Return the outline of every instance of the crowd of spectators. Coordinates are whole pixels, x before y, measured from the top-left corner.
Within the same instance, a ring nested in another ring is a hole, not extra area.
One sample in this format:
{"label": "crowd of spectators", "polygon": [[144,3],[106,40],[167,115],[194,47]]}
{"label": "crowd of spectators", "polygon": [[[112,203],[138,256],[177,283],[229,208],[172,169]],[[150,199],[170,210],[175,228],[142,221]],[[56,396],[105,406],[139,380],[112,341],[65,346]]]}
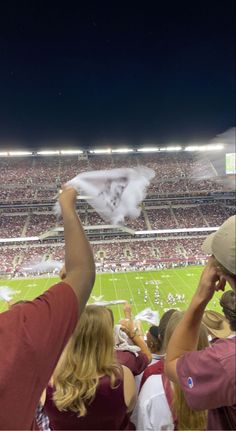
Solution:
{"label": "crowd of spectators", "polygon": [[[140,268],[150,263],[156,269],[161,262],[190,262],[193,260],[205,259],[205,255],[201,250],[202,237],[185,237],[179,236],[175,238],[166,237],[161,239],[139,240],[121,240],[92,243],[96,263],[105,270],[109,270],[115,267],[121,269],[123,265],[128,265],[129,267],[140,266]],[[49,260],[62,262],[64,258],[64,243],[49,242],[48,244],[44,242],[43,245],[34,245],[30,244],[16,247],[9,245],[5,245],[1,247],[1,272],[11,272],[15,271],[20,273],[24,272],[23,269],[29,263]]]}
{"label": "crowd of spectators", "polygon": [[12,157],[0,159],[0,203],[25,201],[36,202],[47,202],[52,201],[60,185],[66,182],[78,174],[86,171],[117,168],[124,167],[136,167],[140,165],[144,165],[154,169],[156,176],[149,188],[148,193],[151,196],[155,195],[162,196],[177,194],[182,195],[200,194],[204,195],[216,191],[223,191],[225,187],[224,182],[221,182],[210,161],[206,159],[200,161],[193,155],[182,152],[174,155],[168,153],[164,153],[149,155],[142,154],[128,155],[89,155],[81,159],[77,157],[68,156],[28,157]]}
{"label": "crowd of spectators", "polygon": [[[234,206],[225,206],[217,204],[202,204],[187,206],[189,205],[175,205],[150,207],[147,202],[147,207],[143,206],[140,216],[135,220],[125,219],[125,226],[135,231],[142,230],[169,229],[219,226],[226,218],[236,213]],[[8,238],[24,236],[35,236],[40,235],[53,228],[60,226],[60,222],[53,213],[51,207],[38,207],[36,209],[28,208],[8,208],[0,210],[0,238]],[[105,222],[96,212],[91,209],[87,209],[87,204],[81,206],[79,213],[82,223],[86,226],[101,226],[109,223]]]}

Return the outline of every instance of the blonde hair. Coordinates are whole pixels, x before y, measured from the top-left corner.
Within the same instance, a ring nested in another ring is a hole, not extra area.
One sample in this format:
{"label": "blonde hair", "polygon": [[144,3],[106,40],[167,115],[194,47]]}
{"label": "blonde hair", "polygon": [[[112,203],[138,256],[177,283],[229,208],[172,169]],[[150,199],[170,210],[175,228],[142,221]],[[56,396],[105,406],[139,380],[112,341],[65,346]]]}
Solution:
{"label": "blonde hair", "polygon": [[[173,384],[173,409],[177,417],[178,423],[178,429],[183,430],[205,430],[207,421],[207,411],[196,411],[191,409],[188,405],[185,400],[184,394],[179,384]],[[166,347],[177,325],[183,317],[184,313],[182,312],[176,311],[171,317],[167,326],[165,335],[164,344]],[[208,346],[209,346],[207,330],[201,323],[198,343],[197,350],[202,350]]]}
{"label": "blonde hair", "polygon": [[83,312],[75,331],[68,343],[58,363],[53,376],[55,388],[53,399],[58,410],[69,410],[78,413],[78,416],[85,416],[87,412],[86,404],[93,402],[100,376],[104,375],[109,376],[111,380],[111,388],[115,387],[116,378],[121,376],[121,368],[116,362],[114,356],[114,344],[112,323],[109,311],[104,307],[92,305],[88,305]]}

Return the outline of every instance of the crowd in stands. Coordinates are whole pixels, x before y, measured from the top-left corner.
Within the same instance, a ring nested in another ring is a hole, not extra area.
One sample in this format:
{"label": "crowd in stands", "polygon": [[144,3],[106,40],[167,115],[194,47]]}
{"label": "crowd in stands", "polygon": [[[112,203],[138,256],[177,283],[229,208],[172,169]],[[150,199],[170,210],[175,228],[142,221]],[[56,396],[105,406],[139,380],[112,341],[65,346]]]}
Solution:
{"label": "crowd in stands", "polygon": [[[142,261],[143,267],[148,266],[148,259],[153,256],[155,262],[188,258],[190,253],[199,258],[210,255],[192,300],[184,313],[172,309],[162,314],[160,322],[150,326],[146,340],[138,321],[133,320],[130,304],[124,305],[124,317],[115,328],[112,310],[100,305],[86,305],[95,281],[95,263],[92,250],[76,212],[76,190],[67,188],[61,193],[59,200],[62,210],[65,243],[64,247],[54,243],[18,247],[4,246],[10,259],[15,251],[13,262],[14,268],[23,267],[32,261],[64,258],[65,265],[60,272],[61,282],[53,286],[33,301],[23,301],[13,304],[8,303],[9,310],[0,314],[0,354],[1,358],[0,377],[1,384],[0,399],[0,429],[26,429],[48,431],[55,429],[147,429],[151,430],[164,429],[206,430],[221,429],[234,430],[236,426],[235,359],[236,309],[235,216],[228,219],[213,236],[208,236],[203,243],[203,237],[164,237],[150,240],[118,241],[93,244],[95,260],[121,262]],[[225,291],[220,300],[223,316],[205,309],[216,291],[225,289],[227,281],[234,291]],[[33,223],[37,223],[37,214],[28,215],[24,231],[31,216]],[[173,217],[179,223],[182,215],[179,210]],[[40,170],[44,169],[43,163],[38,165]],[[158,301],[158,286],[155,293]],[[171,307],[177,303],[170,301]],[[14,218],[11,212],[8,218]]]}
{"label": "crowd in stands", "polygon": [[[233,207],[214,204],[203,204],[199,203],[198,205],[185,206],[175,205],[150,207],[148,203],[146,208],[144,205],[139,218],[135,220],[125,219],[125,226],[133,230],[168,229],[187,228],[200,227],[217,226],[223,222],[229,216],[235,214],[235,208]],[[34,209],[25,208],[15,209],[9,208],[0,210],[0,238],[9,238],[23,236],[35,236],[43,234],[50,229],[60,225],[60,222],[53,213],[51,208],[46,207]],[[95,226],[107,224],[96,212],[83,205],[79,212],[82,223],[86,226]]]}
{"label": "crowd in stands", "polygon": [[60,186],[79,173],[92,170],[110,169],[124,167],[136,167],[140,165],[145,165],[155,170],[156,176],[149,188],[148,192],[149,196],[157,195],[158,196],[181,194],[192,195],[190,194],[202,195],[218,191],[224,191],[226,186],[217,176],[217,174],[210,161],[206,159],[200,161],[193,155],[182,152],[174,155],[164,153],[149,155],[140,154],[132,155],[109,155],[103,156],[89,155],[82,159],[70,156],[36,157],[8,157],[0,159],[0,203],[25,202],[52,202]]}
{"label": "crowd in stands", "polygon": [[[131,267],[140,266],[150,263],[154,268],[158,268],[161,262],[166,263],[196,262],[206,257],[201,250],[202,236],[198,237],[185,237],[179,236],[175,238],[167,237],[158,240],[154,239],[135,241],[127,240],[92,243],[95,260],[101,269],[108,270],[114,268],[120,268],[122,264],[126,264]],[[1,273],[7,268],[7,272],[17,271],[22,274],[24,265],[33,261],[38,262],[47,260],[62,261],[64,257],[64,243],[49,242],[48,244],[44,242],[43,245],[34,245],[30,244],[16,247],[9,245],[5,245],[1,247]]]}

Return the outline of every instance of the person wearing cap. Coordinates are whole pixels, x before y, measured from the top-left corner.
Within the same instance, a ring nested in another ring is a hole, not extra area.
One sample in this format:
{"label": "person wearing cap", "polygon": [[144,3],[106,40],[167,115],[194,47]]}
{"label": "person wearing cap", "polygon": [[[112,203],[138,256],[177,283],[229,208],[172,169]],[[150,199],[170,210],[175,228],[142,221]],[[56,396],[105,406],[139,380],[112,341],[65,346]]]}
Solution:
{"label": "person wearing cap", "polygon": [[208,410],[208,430],[236,430],[236,336],[220,339],[202,351],[196,351],[201,321],[206,307],[216,291],[224,290],[227,282],[235,293],[236,291],[236,216],[232,216],[221,225],[217,232],[207,237],[203,244],[203,250],[210,255],[208,262],[202,273],[198,287],[183,318],[176,328],[168,344],[165,366],[165,370],[170,380],[180,385],[183,391],[188,405],[195,410]]}
{"label": "person wearing cap", "polygon": [[231,331],[229,323],[224,315],[215,311],[211,310],[205,310],[202,320],[203,325],[207,328],[209,341],[212,343],[216,341],[217,339],[222,338],[226,338],[231,335]]}

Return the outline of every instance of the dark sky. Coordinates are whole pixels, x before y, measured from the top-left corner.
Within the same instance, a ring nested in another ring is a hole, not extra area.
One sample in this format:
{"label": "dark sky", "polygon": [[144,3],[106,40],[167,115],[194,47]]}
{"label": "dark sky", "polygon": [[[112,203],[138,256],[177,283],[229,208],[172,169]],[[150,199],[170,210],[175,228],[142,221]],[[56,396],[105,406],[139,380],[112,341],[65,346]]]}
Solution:
{"label": "dark sky", "polygon": [[149,142],[162,143],[182,143],[193,140],[210,138],[235,125],[234,30],[234,0],[167,1],[160,6],[158,1],[133,2],[96,1],[76,2],[64,1],[61,6],[51,1],[2,1],[0,5],[0,147],[6,147],[6,143],[38,148],[44,145],[56,146],[58,142],[78,142],[83,146],[106,142],[131,144]]}

